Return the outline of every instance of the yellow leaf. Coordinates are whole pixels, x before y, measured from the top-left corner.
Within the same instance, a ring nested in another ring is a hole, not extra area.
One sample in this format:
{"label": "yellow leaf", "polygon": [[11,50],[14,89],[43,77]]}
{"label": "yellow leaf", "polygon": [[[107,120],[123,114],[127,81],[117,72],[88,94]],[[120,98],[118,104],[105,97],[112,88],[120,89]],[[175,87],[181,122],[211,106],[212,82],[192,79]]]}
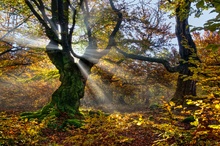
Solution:
{"label": "yellow leaf", "polygon": [[216,109],[220,109],[220,104],[216,104],[215,107]]}
{"label": "yellow leaf", "polygon": [[170,100],[170,105],[173,106],[175,106],[175,103],[171,101]]}
{"label": "yellow leaf", "polygon": [[212,92],[208,97],[208,99],[210,99],[214,98],[214,94]]}
{"label": "yellow leaf", "polygon": [[24,118],[26,119],[23,121],[28,122],[28,118]]}
{"label": "yellow leaf", "polygon": [[188,105],[193,104],[192,100],[188,100],[187,103]]}
{"label": "yellow leaf", "polygon": [[191,125],[198,126],[199,124],[198,119],[194,119],[196,120],[194,122],[190,122]]}
{"label": "yellow leaf", "polygon": [[143,124],[142,123],[144,122],[141,121],[137,122],[138,127],[139,126]]}
{"label": "yellow leaf", "polygon": [[209,125],[208,127],[215,129],[220,129],[220,125]]}

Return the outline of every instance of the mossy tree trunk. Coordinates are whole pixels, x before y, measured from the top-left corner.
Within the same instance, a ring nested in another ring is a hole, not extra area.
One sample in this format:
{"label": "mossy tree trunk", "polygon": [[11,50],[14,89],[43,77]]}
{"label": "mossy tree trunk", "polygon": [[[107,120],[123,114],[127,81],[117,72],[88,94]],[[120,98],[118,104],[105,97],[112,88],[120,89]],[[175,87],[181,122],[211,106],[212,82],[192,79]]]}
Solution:
{"label": "mossy tree trunk", "polygon": [[85,87],[84,79],[76,63],[74,63],[68,55],[60,51],[48,51],[48,56],[59,71],[60,75],[60,80],[61,84],[59,88],[53,93],[51,102],[49,103],[52,104],[61,113],[66,113],[69,117],[74,117],[74,115],[79,113],[79,109],[80,101],[84,94],[84,85]]}
{"label": "mossy tree trunk", "polygon": [[[59,71],[60,75],[60,80],[61,84],[59,87],[52,95],[51,101],[39,111],[32,113],[24,113],[21,115],[25,118],[37,118],[40,120],[42,120],[46,118],[57,118],[55,119],[59,122],[56,122],[62,124],[59,126],[63,127],[67,124],[78,126],[80,126],[81,125],[79,120],[81,116],[80,111],[79,113],[80,100],[84,95],[85,80],[82,75],[76,63],[74,63],[68,55],[60,51],[48,51],[48,56]],[[62,121],[62,123],[61,123],[58,121]]]}
{"label": "mossy tree trunk", "polygon": [[[77,64],[77,63],[74,62],[74,58],[72,58],[69,54],[64,52],[64,51],[56,49],[51,49],[48,47],[47,53],[50,59],[59,71],[60,76],[59,81],[60,79],[61,84],[59,87],[52,95],[51,101],[39,111],[32,113],[24,113],[21,115],[25,118],[36,118],[40,120],[42,120],[46,118],[56,118],[57,123],[61,124],[60,126],[62,127],[68,124],[79,126],[81,125],[79,120],[81,116],[80,111],[79,113],[80,100],[84,95],[85,81],[87,80],[83,76]],[[54,47],[54,43],[52,46]],[[50,46],[51,44],[47,45]]]}

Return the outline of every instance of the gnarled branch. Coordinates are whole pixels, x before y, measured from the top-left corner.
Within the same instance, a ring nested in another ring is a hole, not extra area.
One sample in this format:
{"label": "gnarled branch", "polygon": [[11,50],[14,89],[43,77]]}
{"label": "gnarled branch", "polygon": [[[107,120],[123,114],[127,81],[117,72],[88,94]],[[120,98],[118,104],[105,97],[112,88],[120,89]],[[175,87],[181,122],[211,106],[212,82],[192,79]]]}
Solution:
{"label": "gnarled branch", "polygon": [[109,37],[109,41],[107,46],[104,51],[101,52],[102,56],[106,55],[110,50],[112,46],[116,46],[115,37],[120,28],[122,21],[123,16],[119,9],[116,8],[112,0],[109,0],[112,10],[116,13],[118,17],[117,22],[112,32]]}
{"label": "gnarled branch", "polygon": [[52,28],[50,28],[46,21],[45,21],[35,9],[34,7],[29,0],[25,0],[25,2],[28,6],[32,12],[41,24],[44,26],[46,34],[48,37],[48,38],[57,42],[59,42],[58,36],[57,36],[56,32],[54,32]]}
{"label": "gnarled branch", "polygon": [[174,67],[170,65],[170,63],[166,60],[161,58],[147,57],[139,55],[131,54],[125,52],[116,47],[116,49],[119,53],[123,54],[126,58],[128,58],[144,61],[153,62],[162,64],[166,69],[168,71],[171,73],[178,72],[181,70],[181,66],[180,65],[176,66],[174,66]]}

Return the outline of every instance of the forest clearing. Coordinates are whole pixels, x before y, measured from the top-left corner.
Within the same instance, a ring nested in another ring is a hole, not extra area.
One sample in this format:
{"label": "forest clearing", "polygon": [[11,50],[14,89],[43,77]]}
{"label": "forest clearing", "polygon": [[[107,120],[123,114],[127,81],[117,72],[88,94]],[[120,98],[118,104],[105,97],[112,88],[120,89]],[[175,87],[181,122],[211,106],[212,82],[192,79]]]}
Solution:
{"label": "forest clearing", "polygon": [[[24,80],[14,82],[11,82],[9,86],[3,81],[1,85],[1,97],[14,95],[14,98],[1,99],[0,118],[1,119],[0,126],[0,145],[67,145],[76,145],[95,146],[100,145],[117,146],[125,145],[136,146],[181,145],[185,146],[204,145],[220,145],[220,132],[219,127],[204,127],[204,125],[199,124],[198,119],[194,121],[190,110],[185,109],[171,105],[161,96],[152,100],[150,105],[145,104],[127,104],[115,102],[114,106],[109,103],[105,103],[93,105],[81,105],[80,111],[83,115],[78,124],[79,127],[75,126],[70,126],[62,127],[62,118],[59,123],[55,122],[57,117],[50,117],[40,122],[36,119],[29,120],[26,118],[21,119],[20,114],[24,112],[38,110],[50,100],[51,95],[59,85],[57,74],[54,74],[54,78],[49,80],[43,80],[45,77],[33,81],[29,79]],[[160,100],[159,104],[154,101]],[[8,85],[9,84],[9,79],[7,78]],[[36,90],[32,90],[34,86]]]}

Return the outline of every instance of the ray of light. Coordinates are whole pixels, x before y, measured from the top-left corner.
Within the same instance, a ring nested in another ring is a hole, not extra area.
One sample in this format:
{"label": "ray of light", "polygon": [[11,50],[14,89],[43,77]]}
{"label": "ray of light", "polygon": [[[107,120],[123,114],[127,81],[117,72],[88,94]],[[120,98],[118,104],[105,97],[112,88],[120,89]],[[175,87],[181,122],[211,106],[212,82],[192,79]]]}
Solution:
{"label": "ray of light", "polygon": [[95,95],[96,100],[101,103],[108,104],[109,107],[114,108],[110,100],[110,98],[113,98],[108,96],[110,95],[106,95],[101,87],[103,85],[99,85],[90,77],[89,76],[88,70],[89,71],[88,67],[84,63],[79,61],[77,64],[85,78],[87,78],[87,85],[88,85],[90,89],[94,90],[94,92],[93,92]]}
{"label": "ray of light", "polygon": [[31,36],[15,35],[11,35],[9,36],[8,36],[3,39],[4,41],[12,43],[14,45],[20,46],[26,48],[42,48],[42,49],[46,48],[46,47],[49,42],[50,41],[44,38],[37,37]]}
{"label": "ray of light", "polygon": [[124,70],[123,67],[119,66],[118,64],[114,64],[114,69],[110,69],[109,66],[112,66],[112,63],[107,62],[106,61],[104,65],[101,63],[97,64],[98,68],[99,67],[108,73],[115,75],[119,78],[123,79],[126,77],[124,76],[129,76],[130,78],[134,77],[134,74],[133,74],[129,72]]}

